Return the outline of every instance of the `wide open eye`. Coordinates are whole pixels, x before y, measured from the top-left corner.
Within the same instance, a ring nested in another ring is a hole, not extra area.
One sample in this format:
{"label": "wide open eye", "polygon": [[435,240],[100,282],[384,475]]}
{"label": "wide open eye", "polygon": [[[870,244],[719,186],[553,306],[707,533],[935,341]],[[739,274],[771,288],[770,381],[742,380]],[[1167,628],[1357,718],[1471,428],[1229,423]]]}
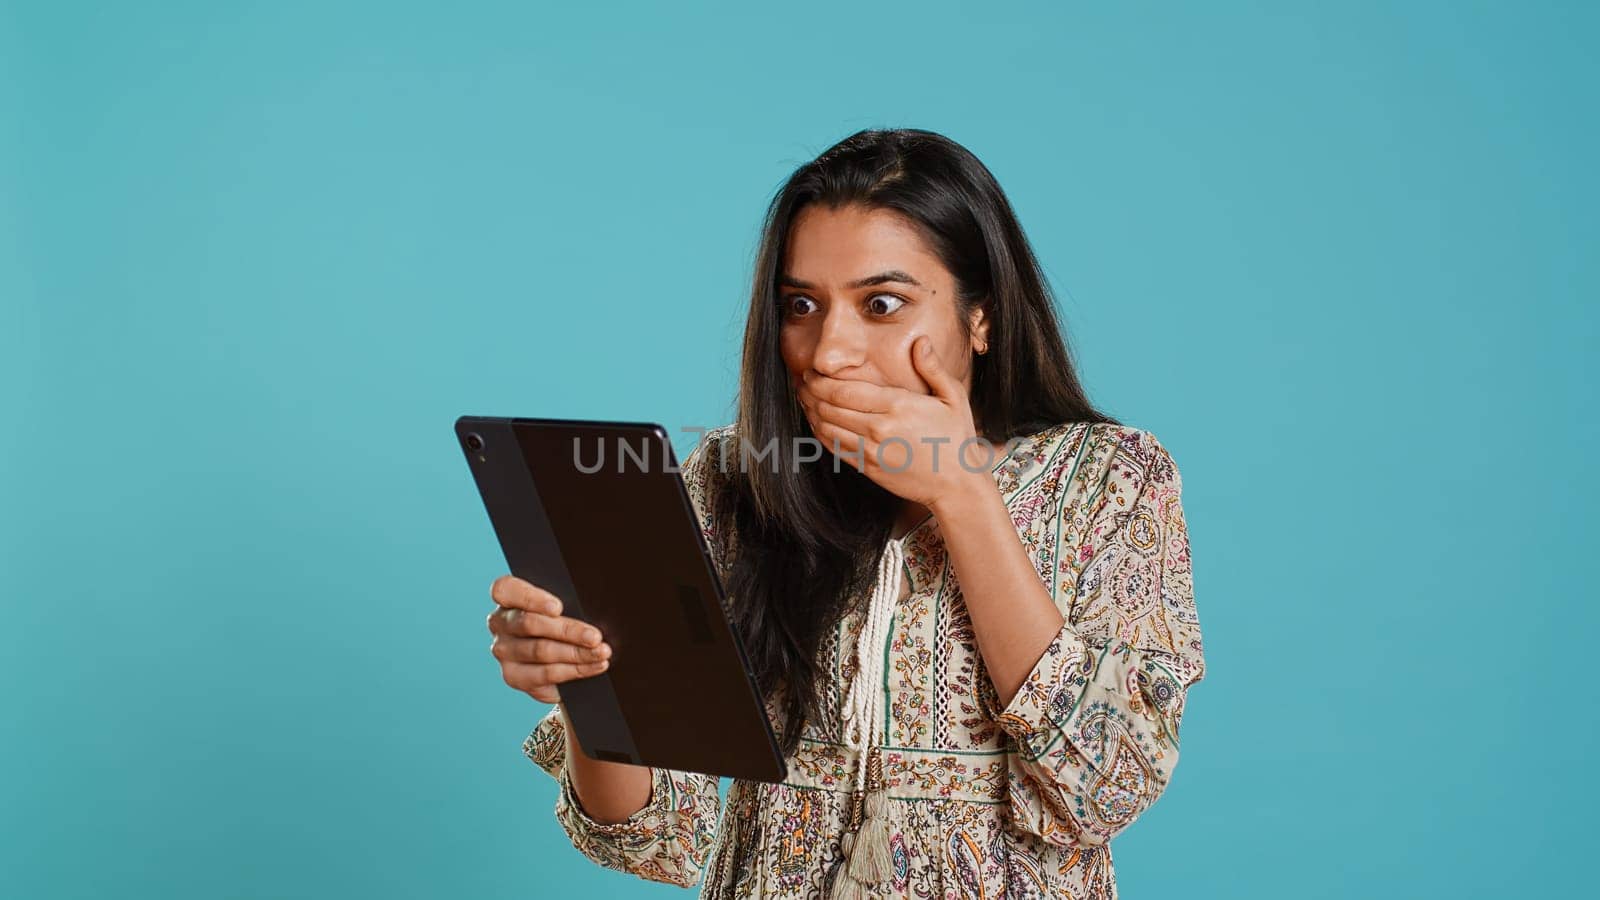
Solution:
{"label": "wide open eye", "polygon": [[811,304],[814,308],[815,302],[805,295],[795,294],[782,298],[779,303],[780,313],[786,317],[797,317],[806,315],[809,311],[796,308],[798,303]]}
{"label": "wide open eye", "polygon": [[884,316],[891,314],[903,306],[908,301],[894,294],[878,293],[868,298],[867,305],[869,310],[873,315]]}

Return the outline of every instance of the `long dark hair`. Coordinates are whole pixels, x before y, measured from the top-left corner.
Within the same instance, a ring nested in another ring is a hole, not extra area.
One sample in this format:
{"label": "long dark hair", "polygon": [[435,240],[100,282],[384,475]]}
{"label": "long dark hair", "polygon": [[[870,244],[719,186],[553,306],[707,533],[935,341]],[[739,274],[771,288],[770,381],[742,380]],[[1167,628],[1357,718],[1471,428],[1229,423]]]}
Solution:
{"label": "long dark hair", "polygon": [[820,713],[821,645],[847,610],[849,597],[863,595],[903,501],[827,452],[820,461],[796,462],[796,438],[811,437],[811,429],[793,392],[781,355],[778,277],[794,215],[810,203],[835,209],[851,205],[894,211],[919,227],[930,248],[955,277],[959,326],[966,333],[971,312],[981,304],[990,318],[987,354],[975,357],[971,396],[977,432],[999,445],[1010,439],[1070,422],[1118,422],[1095,409],[1084,394],[1055,313],[1054,299],[1006,196],[989,170],[968,150],[942,135],[922,130],[859,130],[794,172],[769,205],[757,254],[746,329],[734,439],[758,451],[772,445],[778,455],[740,466],[740,448],[724,449],[726,464],[713,467],[711,501],[724,538],[737,542],[728,564],[727,593],[762,690],[771,701],[781,687],[781,744],[786,754],[795,750],[806,721]]}

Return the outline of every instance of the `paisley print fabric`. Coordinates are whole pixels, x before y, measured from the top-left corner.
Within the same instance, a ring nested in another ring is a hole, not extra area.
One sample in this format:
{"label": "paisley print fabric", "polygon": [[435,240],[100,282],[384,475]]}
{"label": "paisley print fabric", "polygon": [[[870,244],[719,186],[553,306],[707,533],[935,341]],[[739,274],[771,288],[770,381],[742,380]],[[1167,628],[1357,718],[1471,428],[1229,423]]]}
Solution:
{"label": "paisley print fabric", "polygon": [[[1162,794],[1177,764],[1180,726],[1189,689],[1203,678],[1204,665],[1177,466],[1165,448],[1147,431],[1104,423],[1066,423],[1027,436],[990,470],[1029,557],[1067,620],[1010,702],[1002,706],[987,672],[935,518],[927,518],[904,537],[905,585],[891,623],[883,680],[886,745],[881,749],[890,818],[891,875],[875,893],[926,898],[1117,897],[1110,842]],[[650,802],[627,821],[605,825],[588,817],[571,789],[559,710],[553,707],[523,742],[525,755],[559,783],[554,815],[578,851],[600,865],[654,881],[701,887],[702,898],[827,897],[838,871],[857,758],[841,740],[840,718],[861,622],[855,612],[840,622],[822,648],[832,673],[823,717],[810,723],[782,785],[732,779],[724,804],[714,776],[655,769]],[[709,432],[684,462],[684,478],[708,539],[718,534],[704,498],[720,453],[735,471],[739,448],[730,424]]]}

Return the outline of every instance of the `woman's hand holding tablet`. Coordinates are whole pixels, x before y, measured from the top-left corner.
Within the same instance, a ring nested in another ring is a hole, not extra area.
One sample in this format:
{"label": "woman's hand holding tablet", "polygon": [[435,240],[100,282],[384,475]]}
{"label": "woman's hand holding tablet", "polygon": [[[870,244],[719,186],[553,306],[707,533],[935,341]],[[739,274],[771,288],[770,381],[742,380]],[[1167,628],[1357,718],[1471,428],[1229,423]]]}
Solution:
{"label": "woman's hand holding tablet", "polygon": [[598,674],[608,668],[611,651],[597,628],[577,619],[561,615],[563,607],[561,600],[550,592],[514,575],[506,574],[492,582],[490,593],[497,607],[487,618],[489,631],[495,635],[490,647],[491,654],[500,661],[503,679],[509,686],[545,703],[558,703],[560,699],[555,685]]}

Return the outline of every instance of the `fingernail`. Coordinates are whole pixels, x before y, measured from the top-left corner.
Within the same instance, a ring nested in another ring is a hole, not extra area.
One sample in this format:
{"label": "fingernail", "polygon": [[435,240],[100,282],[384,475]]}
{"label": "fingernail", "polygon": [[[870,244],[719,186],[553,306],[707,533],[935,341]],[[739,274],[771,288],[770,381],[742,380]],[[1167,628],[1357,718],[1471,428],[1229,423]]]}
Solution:
{"label": "fingernail", "polygon": [[585,634],[586,640],[592,644],[597,642],[602,638],[598,630],[590,629]]}
{"label": "fingernail", "polygon": [[601,643],[595,650],[602,658],[608,658],[611,652],[611,649],[608,644]]}

